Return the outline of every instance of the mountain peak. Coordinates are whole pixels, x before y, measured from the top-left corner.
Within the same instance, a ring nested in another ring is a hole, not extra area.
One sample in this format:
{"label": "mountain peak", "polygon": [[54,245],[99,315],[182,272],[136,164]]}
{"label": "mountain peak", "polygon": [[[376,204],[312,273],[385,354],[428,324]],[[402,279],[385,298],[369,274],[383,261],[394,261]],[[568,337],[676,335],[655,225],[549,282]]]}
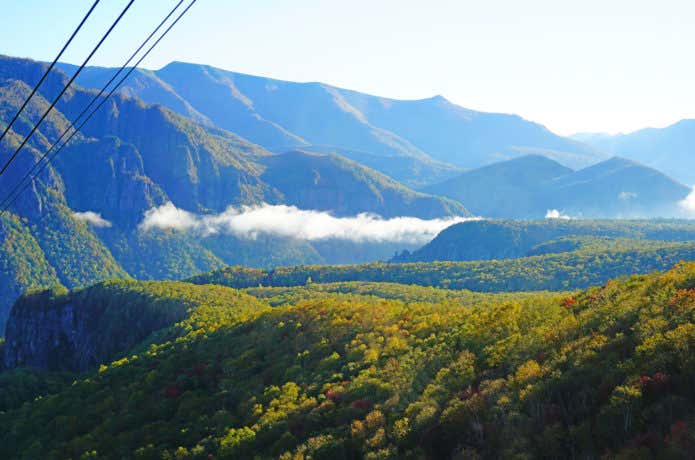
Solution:
{"label": "mountain peak", "polygon": [[[541,163],[557,165],[563,167],[560,163],[546,156],[539,154],[533,153],[520,156],[506,161],[506,163],[513,164],[523,163],[526,164],[532,164]],[[495,163],[498,165],[501,163]]]}
{"label": "mountain peak", "polygon": [[203,64],[201,64],[183,61],[171,61],[157,70],[160,71],[168,68],[185,67],[207,67]]}
{"label": "mountain peak", "polygon": [[597,167],[620,167],[639,166],[643,166],[639,162],[623,157],[615,155],[607,159],[592,166]]}

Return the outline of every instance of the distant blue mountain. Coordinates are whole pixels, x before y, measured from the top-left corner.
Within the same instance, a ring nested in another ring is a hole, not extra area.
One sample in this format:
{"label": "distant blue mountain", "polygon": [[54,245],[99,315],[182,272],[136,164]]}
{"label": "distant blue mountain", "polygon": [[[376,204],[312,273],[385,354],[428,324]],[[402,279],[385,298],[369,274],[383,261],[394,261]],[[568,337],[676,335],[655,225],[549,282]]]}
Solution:
{"label": "distant blue mountain", "polygon": [[685,119],[665,128],[648,128],[626,134],[612,135],[601,133],[582,133],[571,137],[591,145],[603,151],[638,161],[647,165],[658,169],[684,183],[690,185],[695,185],[695,119]]}
{"label": "distant blue mountain", "polygon": [[689,194],[690,189],[658,171],[633,161],[616,157],[577,171],[573,171],[552,160],[542,156],[531,155],[491,165],[467,172],[441,183],[425,188],[427,192],[449,197],[466,204],[467,208],[475,214],[487,217],[506,218],[543,218],[548,210],[556,209],[563,214],[575,217],[669,217],[681,214],[678,203]]}

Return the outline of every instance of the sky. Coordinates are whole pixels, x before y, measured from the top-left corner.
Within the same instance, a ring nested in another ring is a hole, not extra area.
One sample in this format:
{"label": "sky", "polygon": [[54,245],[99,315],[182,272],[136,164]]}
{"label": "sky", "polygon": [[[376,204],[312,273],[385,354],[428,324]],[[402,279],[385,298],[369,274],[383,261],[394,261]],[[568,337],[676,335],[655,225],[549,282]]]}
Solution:
{"label": "sky", "polygon": [[[477,110],[519,114],[565,136],[577,132],[628,132],[647,127],[663,127],[685,118],[695,118],[695,58],[695,3],[691,0],[416,0],[198,0],[189,13],[143,64],[144,68],[157,69],[174,60],[207,64],[229,70],[293,81],[317,81],[386,97],[417,100],[439,94],[462,106]],[[51,61],[94,0],[4,0],[0,32],[0,53]],[[138,0],[90,64],[119,67],[174,4],[176,0]],[[64,58],[65,62],[80,63],[127,1],[103,0]]]}

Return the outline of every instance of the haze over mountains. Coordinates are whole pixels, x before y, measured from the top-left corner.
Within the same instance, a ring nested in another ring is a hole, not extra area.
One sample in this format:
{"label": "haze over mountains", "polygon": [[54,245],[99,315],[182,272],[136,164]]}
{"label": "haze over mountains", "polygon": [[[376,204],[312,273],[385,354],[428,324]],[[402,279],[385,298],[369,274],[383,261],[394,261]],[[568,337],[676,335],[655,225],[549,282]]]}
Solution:
{"label": "haze over mountains", "polygon": [[[212,124],[235,133],[274,152],[283,152],[296,149],[321,153],[336,153],[378,170],[410,187],[421,188],[431,186],[468,170],[527,155],[541,155],[573,169],[578,170],[615,156],[627,158],[657,169],[689,186],[695,182],[695,174],[681,166],[691,161],[689,156],[695,135],[692,122],[685,120],[663,130],[648,129],[621,136],[579,135],[568,138],[555,135],[542,126],[515,115],[481,112],[460,107],[440,96],[419,100],[396,100],[374,96],[321,83],[296,83],[232,72],[204,65],[174,62],[157,71],[138,70],[121,91],[150,103],[157,103],[205,124]],[[114,69],[89,67],[77,80],[86,87],[100,87]],[[74,66],[63,64],[65,69],[72,71]]]}

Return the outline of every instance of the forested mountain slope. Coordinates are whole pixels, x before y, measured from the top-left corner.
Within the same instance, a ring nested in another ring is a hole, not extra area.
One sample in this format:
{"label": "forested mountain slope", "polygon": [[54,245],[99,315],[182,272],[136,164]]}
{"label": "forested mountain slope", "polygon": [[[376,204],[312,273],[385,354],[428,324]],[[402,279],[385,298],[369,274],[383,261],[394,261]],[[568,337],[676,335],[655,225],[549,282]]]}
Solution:
{"label": "forested mountain slope", "polygon": [[[108,220],[127,223],[134,215],[138,217],[151,206],[170,200],[178,207],[194,212],[223,211],[228,205],[281,202],[281,193],[273,182],[285,179],[271,171],[263,178],[264,171],[272,166],[269,152],[228,131],[197,124],[160,106],[148,106],[138,99],[117,97],[108,101],[83,130],[85,137],[58,157],[54,172],[60,175],[68,202],[100,213]],[[405,214],[415,216],[434,215],[443,216],[466,212],[462,206],[433,197],[426,210],[406,207],[417,194],[369,169],[333,157],[329,160],[315,154],[309,157],[316,162],[323,162],[324,177],[333,176],[332,181],[321,181],[322,190],[336,192],[346,180],[370,180],[362,187],[355,185],[348,196],[366,202],[361,193],[369,193],[385,184],[393,191],[378,200],[387,210],[391,200],[402,200],[407,205],[400,205]],[[26,92],[26,84],[17,80],[33,83],[32,78],[40,73],[42,65],[21,59],[3,58],[0,63],[7,78],[6,84],[14,87],[13,94],[2,97],[4,119],[14,114],[21,97],[15,93]],[[70,91],[69,97],[58,104],[58,110],[38,137],[44,143],[35,145],[40,152],[93,95],[90,91],[77,88]],[[300,161],[301,155],[295,153],[272,161],[282,162],[284,158],[294,158],[293,170],[297,172],[295,187],[311,188],[314,184],[312,161]],[[33,121],[46,100],[40,99],[17,131],[23,135],[28,122]],[[3,178],[3,184],[6,188],[31,162],[26,154],[24,164],[13,167],[15,177]],[[40,94],[50,99],[52,88],[48,88]],[[306,203],[296,199],[295,205],[311,208]],[[286,180],[277,185],[287,188]],[[91,171],[90,175],[80,174],[84,170]]]}
{"label": "forested mountain slope", "polygon": [[[126,357],[62,384],[56,374],[31,374],[35,382],[45,382],[38,399],[23,391],[17,380],[29,374],[21,369],[0,375],[0,383],[27,402],[0,412],[0,455],[4,458],[236,458],[506,458],[523,456],[533,458],[686,458],[693,445],[694,382],[691,347],[695,337],[695,264],[683,264],[666,273],[627,278],[572,295],[542,295],[466,306],[456,302],[414,303],[383,299],[343,301],[317,298],[282,307],[239,310],[243,297],[213,286],[201,286],[197,292],[214,304],[192,302],[190,317],[152,337]],[[170,289],[177,290],[175,283],[158,292],[145,285],[135,288],[135,296],[148,295],[166,311]],[[94,287],[93,301],[108,303],[114,293]],[[119,294],[128,297],[131,287],[122,286]]]}
{"label": "forested mountain slope", "polygon": [[3,299],[0,311],[0,325],[4,325],[9,311],[9,306],[28,286],[41,287],[46,287],[59,284],[58,276],[55,270],[48,262],[38,243],[31,233],[18,219],[10,217],[1,217],[0,222],[0,267],[0,299]]}
{"label": "forested mountain slope", "polygon": [[261,286],[246,288],[244,292],[260,299],[267,301],[272,307],[296,304],[307,300],[322,299],[330,299],[347,302],[358,301],[372,301],[376,299],[387,299],[398,300],[408,303],[455,303],[465,306],[479,305],[497,301],[521,300],[529,297],[536,298],[545,294],[552,295],[562,295],[557,292],[552,293],[539,291],[519,292],[477,292],[464,289],[447,289],[429,286],[421,286],[414,284],[403,284],[392,282],[372,282],[372,281],[316,283],[312,282],[303,285],[293,286]]}

